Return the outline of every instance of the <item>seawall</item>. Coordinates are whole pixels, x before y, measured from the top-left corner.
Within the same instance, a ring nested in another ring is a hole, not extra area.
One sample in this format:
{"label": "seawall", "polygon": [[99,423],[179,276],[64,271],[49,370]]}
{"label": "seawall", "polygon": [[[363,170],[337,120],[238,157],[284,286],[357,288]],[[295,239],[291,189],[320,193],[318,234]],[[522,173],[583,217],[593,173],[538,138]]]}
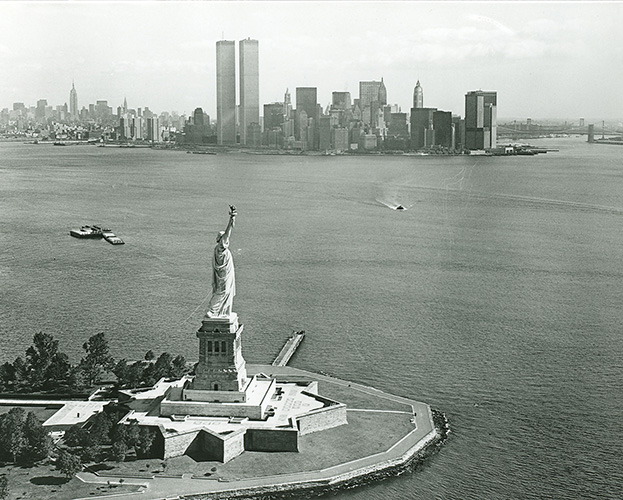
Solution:
{"label": "seawall", "polygon": [[[430,409],[430,416],[435,425],[433,430],[426,436],[418,441],[405,452],[399,456],[379,461],[373,464],[357,468],[344,472],[332,474],[332,470],[340,467],[332,467],[321,471],[309,472],[310,477],[319,474],[326,477],[288,481],[278,476],[262,478],[271,484],[245,487],[238,482],[233,482],[231,489],[224,488],[214,492],[179,496],[185,500],[211,500],[248,499],[275,500],[286,499],[293,495],[297,498],[308,498],[343,489],[350,489],[399,475],[405,472],[412,472],[427,458],[435,454],[447,438],[450,432],[448,422],[444,414],[437,410]],[[378,453],[379,457],[389,452]]]}

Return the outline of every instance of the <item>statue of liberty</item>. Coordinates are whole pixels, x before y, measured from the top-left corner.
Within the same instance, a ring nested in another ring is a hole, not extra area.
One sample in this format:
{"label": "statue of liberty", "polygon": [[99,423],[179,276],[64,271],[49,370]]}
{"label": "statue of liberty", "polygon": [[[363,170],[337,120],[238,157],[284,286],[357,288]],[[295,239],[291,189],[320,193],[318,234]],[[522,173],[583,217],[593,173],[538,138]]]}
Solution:
{"label": "statue of liberty", "polygon": [[229,221],[225,230],[219,232],[216,239],[217,243],[214,250],[212,261],[213,272],[212,277],[212,295],[210,299],[206,315],[207,318],[225,317],[229,316],[232,310],[233,300],[235,293],[235,277],[233,259],[229,247],[229,240],[234,224],[237,213],[235,205],[230,205]]}

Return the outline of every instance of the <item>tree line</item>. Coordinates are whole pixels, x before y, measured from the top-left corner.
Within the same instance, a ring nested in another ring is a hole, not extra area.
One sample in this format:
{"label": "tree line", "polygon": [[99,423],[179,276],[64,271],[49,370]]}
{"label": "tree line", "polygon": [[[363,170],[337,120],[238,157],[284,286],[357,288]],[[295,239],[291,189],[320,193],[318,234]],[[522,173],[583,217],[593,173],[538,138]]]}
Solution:
{"label": "tree line", "polygon": [[0,366],[0,391],[15,393],[55,392],[72,394],[81,392],[94,386],[101,378],[104,373],[113,373],[116,377],[115,387],[120,388],[132,388],[152,385],[162,377],[179,378],[188,371],[184,356],[180,355],[174,357],[165,351],[156,360],[154,354],[150,349],[145,355],[144,360],[129,362],[125,358],[117,361],[110,355],[108,342],[103,332],[91,336],[82,346],[85,352],[79,363],[75,365],[70,362],[68,356],[59,350],[59,342],[51,335],[40,332],[34,335],[33,344],[26,350],[25,357],[18,356],[13,362],[6,362]]}
{"label": "tree line", "polygon": [[[161,378],[179,378],[189,371],[185,358],[181,355],[174,357],[165,351],[157,359],[152,350],[147,351],[143,360],[130,362],[126,359],[116,360],[110,355],[108,342],[103,332],[92,336],[83,344],[84,355],[76,365],[70,363],[68,356],[59,350],[59,342],[51,335],[41,332],[34,335],[33,344],[27,349],[24,357],[19,356],[12,362],[6,362],[0,366],[0,391],[11,393],[63,393],[72,394],[86,391],[91,388],[106,374],[112,373],[116,376],[115,389],[128,389],[145,386],[151,386]],[[118,423],[126,412],[122,406],[112,403],[83,424],[77,424],[66,431],[60,447],[55,449],[51,438],[34,412],[27,413],[20,407],[12,408],[9,412],[0,415],[0,461],[16,463],[34,463],[55,456],[57,469],[69,479],[82,468],[82,463],[100,460],[124,461],[129,454],[134,453],[139,458],[152,456],[157,433],[155,429],[140,427],[135,423],[125,424]]]}

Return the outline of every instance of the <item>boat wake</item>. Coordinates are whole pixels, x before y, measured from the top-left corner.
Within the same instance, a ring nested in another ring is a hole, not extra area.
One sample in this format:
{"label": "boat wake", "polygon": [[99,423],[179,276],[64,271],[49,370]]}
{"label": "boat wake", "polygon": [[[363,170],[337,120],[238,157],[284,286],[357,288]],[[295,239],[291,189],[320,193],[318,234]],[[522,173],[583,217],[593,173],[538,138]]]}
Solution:
{"label": "boat wake", "polygon": [[413,204],[406,206],[405,205],[394,202],[388,202],[378,199],[376,199],[377,202],[393,210],[402,211],[410,209],[413,205]]}

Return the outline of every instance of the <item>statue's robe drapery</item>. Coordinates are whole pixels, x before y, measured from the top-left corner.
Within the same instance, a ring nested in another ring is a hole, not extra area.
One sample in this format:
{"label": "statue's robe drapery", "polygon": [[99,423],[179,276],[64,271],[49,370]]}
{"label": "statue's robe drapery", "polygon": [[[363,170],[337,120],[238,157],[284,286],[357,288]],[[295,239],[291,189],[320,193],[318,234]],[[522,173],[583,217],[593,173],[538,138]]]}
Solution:
{"label": "statue's robe drapery", "polygon": [[212,296],[209,303],[207,315],[211,317],[225,316],[230,314],[235,294],[235,275],[233,262],[233,258],[230,251],[225,245],[224,249],[220,243],[215,246],[212,262],[213,269],[212,284]]}

